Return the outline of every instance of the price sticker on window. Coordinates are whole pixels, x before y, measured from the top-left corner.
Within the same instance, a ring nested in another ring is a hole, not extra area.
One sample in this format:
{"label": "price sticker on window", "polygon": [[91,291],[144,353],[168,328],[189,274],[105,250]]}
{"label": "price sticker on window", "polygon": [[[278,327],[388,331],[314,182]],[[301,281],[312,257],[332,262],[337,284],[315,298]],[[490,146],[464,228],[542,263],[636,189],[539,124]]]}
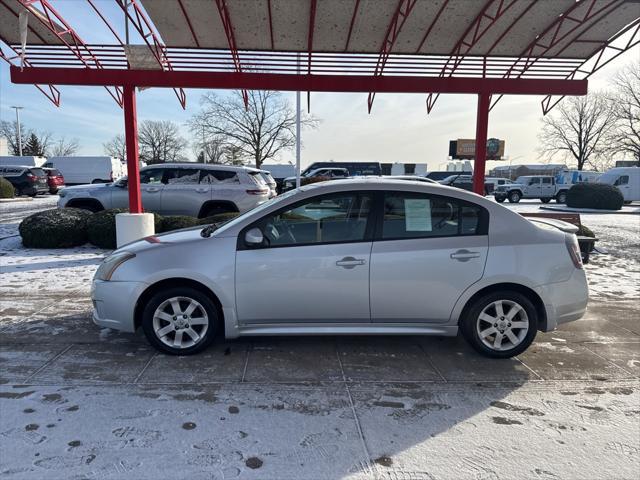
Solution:
{"label": "price sticker on window", "polygon": [[405,215],[405,228],[407,232],[419,232],[432,231],[431,212],[431,203],[429,199],[404,199]]}

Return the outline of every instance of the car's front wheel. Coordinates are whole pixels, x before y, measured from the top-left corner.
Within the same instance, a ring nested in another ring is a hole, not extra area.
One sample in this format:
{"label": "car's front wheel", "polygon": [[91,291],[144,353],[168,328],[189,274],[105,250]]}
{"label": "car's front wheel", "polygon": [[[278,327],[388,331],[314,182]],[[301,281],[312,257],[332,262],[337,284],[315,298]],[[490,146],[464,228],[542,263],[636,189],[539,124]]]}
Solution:
{"label": "car's front wheel", "polygon": [[517,203],[520,201],[521,197],[521,196],[520,192],[516,191],[514,191],[510,193],[508,197],[510,203]]}
{"label": "car's front wheel", "polygon": [[155,348],[166,353],[176,355],[189,355],[199,352],[211,344],[215,337],[219,319],[217,308],[209,297],[200,291],[189,287],[177,287],[163,290],[155,294],[148,302],[143,311],[142,322],[142,328],[148,340]]}
{"label": "car's front wheel", "polygon": [[546,204],[550,202],[551,200],[551,198],[546,197],[544,198],[540,198],[541,202]]}
{"label": "car's front wheel", "polygon": [[495,197],[495,199],[498,203],[502,203],[504,202],[506,198],[504,197]]}
{"label": "car's front wheel", "polygon": [[536,335],[538,326],[538,316],[535,308],[531,301],[523,294],[513,291],[506,291],[487,294],[476,300],[466,311],[465,315],[460,324],[462,334],[475,350],[486,356],[496,358],[507,358],[515,356],[526,350],[533,341]]}

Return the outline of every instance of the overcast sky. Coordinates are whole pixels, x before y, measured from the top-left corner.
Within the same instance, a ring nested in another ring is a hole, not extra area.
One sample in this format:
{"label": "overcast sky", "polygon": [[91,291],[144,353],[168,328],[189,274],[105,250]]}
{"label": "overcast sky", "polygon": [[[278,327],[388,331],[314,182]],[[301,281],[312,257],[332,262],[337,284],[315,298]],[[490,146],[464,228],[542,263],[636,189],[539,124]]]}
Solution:
{"label": "overcast sky", "polygon": [[[319,129],[303,131],[302,167],[314,161],[337,160],[365,160],[385,162],[429,163],[428,170],[437,170],[446,165],[449,139],[475,138],[476,97],[468,95],[441,95],[431,114],[427,115],[424,95],[377,94],[371,115],[367,113],[367,94],[311,93],[311,113],[321,121]],[[22,105],[21,120],[30,129],[51,131],[57,137],[77,138],[81,145],[79,155],[103,155],[103,143],[124,130],[122,111],[104,89],[99,87],[60,87],[62,94],[62,107],[56,108],[34,86],[10,84],[8,66],[3,62],[0,67],[0,120],[14,120],[16,115],[10,105]],[[516,163],[540,163],[537,148],[542,115],[540,104],[542,98],[537,96],[510,96],[502,99],[491,113],[489,121],[489,136],[506,140],[505,153]],[[199,108],[199,99],[203,91],[187,90],[188,108],[183,111],[171,89],[151,89],[138,93],[138,119],[170,120],[179,124],[185,136],[190,139],[185,123]],[[78,2],[61,0],[54,3],[59,11],[88,43],[113,42],[108,31],[95,28],[95,19],[90,23],[86,21],[90,12],[85,8],[76,8]],[[607,88],[611,77],[627,63],[640,60],[640,47],[635,47],[594,75],[589,82],[590,91]],[[113,3],[99,2],[106,16],[116,24],[121,13],[113,8]],[[278,161],[295,161],[294,151],[282,155]],[[284,93],[285,97],[295,103],[295,93]],[[306,92],[301,103],[306,107]]]}

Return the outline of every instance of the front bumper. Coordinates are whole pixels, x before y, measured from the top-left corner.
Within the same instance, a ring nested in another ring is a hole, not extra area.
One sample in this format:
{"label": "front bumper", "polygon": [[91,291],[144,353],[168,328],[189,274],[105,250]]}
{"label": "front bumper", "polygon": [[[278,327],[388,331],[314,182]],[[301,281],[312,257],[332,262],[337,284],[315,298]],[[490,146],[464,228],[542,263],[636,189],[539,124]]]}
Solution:
{"label": "front bumper", "polygon": [[558,325],[577,320],[583,317],[586,312],[589,297],[587,280],[585,270],[576,269],[570,278],[565,282],[549,284],[538,287],[539,293],[544,302],[547,315],[547,324],[544,330],[548,332],[554,330]]}
{"label": "front bumper", "polygon": [[127,332],[135,332],[135,322],[134,313],[137,300],[148,285],[140,282],[106,281],[94,280],[92,284],[91,296],[94,307],[93,316],[93,322],[99,326]]}

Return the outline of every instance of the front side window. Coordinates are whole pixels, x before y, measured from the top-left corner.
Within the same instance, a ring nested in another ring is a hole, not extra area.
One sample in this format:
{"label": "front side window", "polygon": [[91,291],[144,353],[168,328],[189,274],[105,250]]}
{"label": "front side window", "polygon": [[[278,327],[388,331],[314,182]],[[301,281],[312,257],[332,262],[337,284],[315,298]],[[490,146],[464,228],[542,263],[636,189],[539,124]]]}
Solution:
{"label": "front side window", "polygon": [[292,207],[261,219],[256,226],[261,229],[265,238],[265,246],[293,246],[332,243],[346,243],[362,241],[366,239],[366,229],[373,201],[372,195],[367,193],[349,193],[325,195],[306,200]]}
{"label": "front side window", "polygon": [[629,176],[627,175],[623,175],[618,178],[614,184],[614,185],[618,186],[619,185],[624,185],[628,184],[629,178]]}
{"label": "front side window", "polygon": [[529,180],[529,185],[539,185],[540,183],[540,179],[538,178],[534,178]]}
{"label": "front side window", "polygon": [[409,192],[390,192],[385,194],[383,207],[382,240],[396,239],[486,234],[488,214],[482,207],[453,198]]}
{"label": "front side window", "polygon": [[140,184],[161,184],[163,175],[164,169],[160,168],[153,168],[151,169],[147,169],[140,171]]}

